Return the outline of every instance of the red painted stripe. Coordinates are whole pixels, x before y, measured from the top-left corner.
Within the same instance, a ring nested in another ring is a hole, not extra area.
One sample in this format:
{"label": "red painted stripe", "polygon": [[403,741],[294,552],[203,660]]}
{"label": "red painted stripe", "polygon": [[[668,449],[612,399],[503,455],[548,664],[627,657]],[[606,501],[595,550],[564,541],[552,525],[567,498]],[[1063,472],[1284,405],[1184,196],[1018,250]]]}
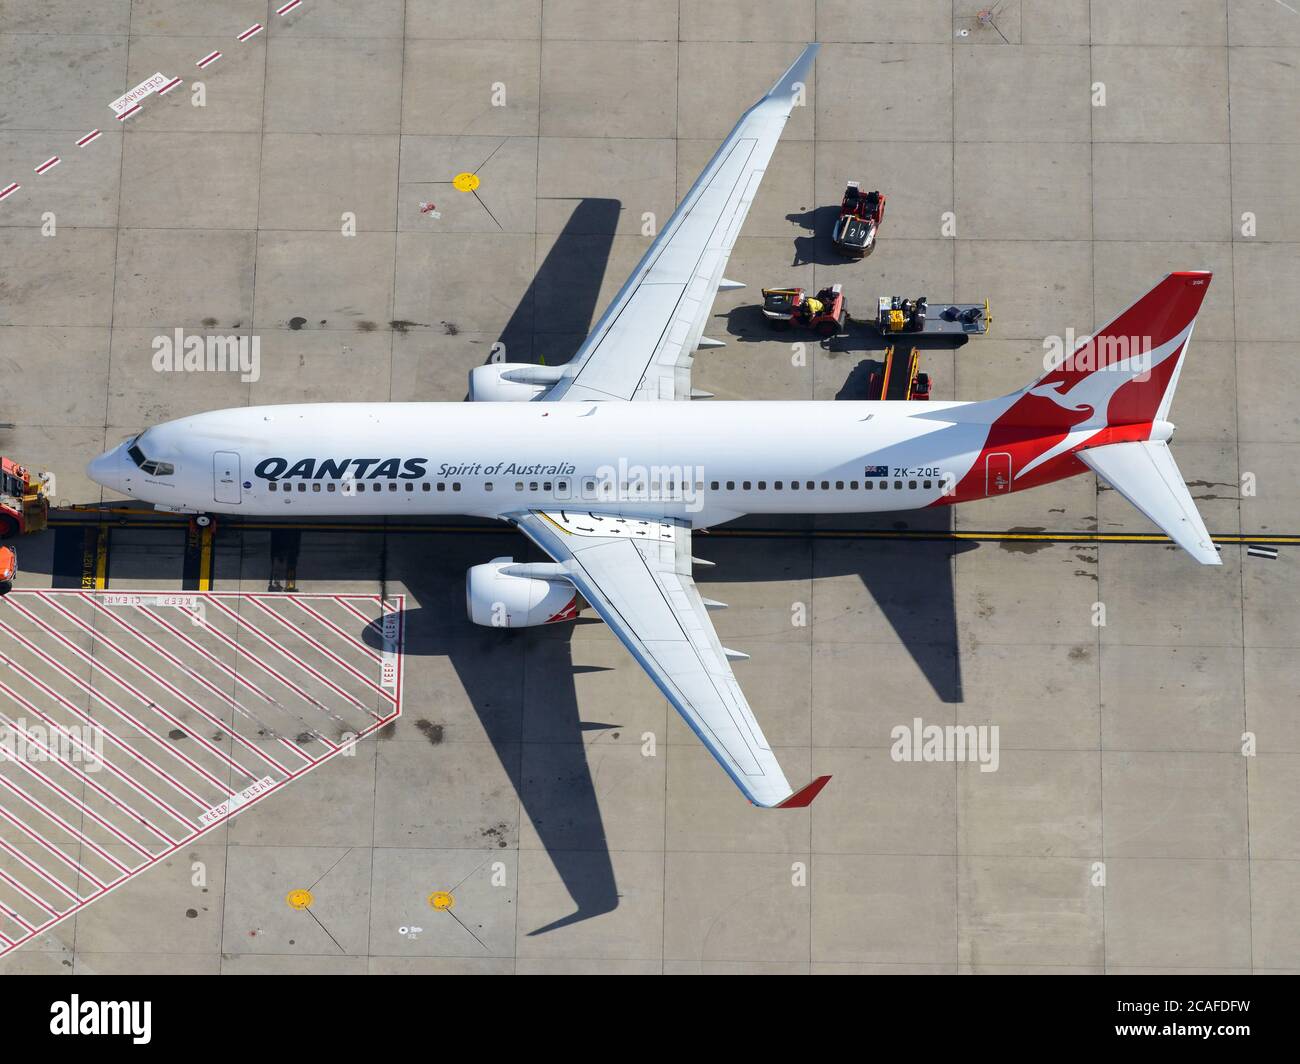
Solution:
{"label": "red painted stripe", "polygon": [[[142,732],[168,754],[183,762],[217,788],[221,795],[229,793],[226,785],[174,746],[165,742],[157,733],[100,692],[92,684],[71,672],[59,662],[42,654],[34,647],[30,647],[38,657],[46,657],[48,663],[66,676],[117,715]],[[167,717],[166,713],[140,692],[133,690],[90,655],[74,644],[61,633],[16,603],[11,601],[12,606],[42,628],[68,649],[118,684],[129,690],[140,702]],[[206,810],[216,803],[206,800],[169,774],[157,770],[171,785],[191,799],[201,809]],[[25,638],[12,629],[8,634],[26,644]],[[171,718],[173,725],[189,733],[193,729],[185,729],[181,723]]]}
{"label": "red painted stripe", "polygon": [[[288,770],[232,728],[210,713],[139,659],[125,650],[101,632],[52,600],[51,606],[115,653],[119,658],[133,666],[174,695],[218,729],[227,733],[239,744],[253,751],[281,773],[288,775]],[[150,702],[153,709],[176,727],[186,731],[203,747],[216,757],[238,772],[248,774],[251,780],[257,778],[192,728],[186,729],[182,723],[145,696],[135,691],[134,687],[115,673],[108,672],[112,679],[119,686]]]}
{"label": "red painted stripe", "polygon": [[9,186],[0,192],[0,201],[21,188],[21,184],[14,183]]}
{"label": "red painted stripe", "polygon": [[84,146],[96,139],[101,135],[101,130],[95,129],[76,142],[76,147]]}
{"label": "red painted stripe", "polygon": [[142,104],[136,103],[121,115],[117,116],[117,121],[123,121],[142,109]]}
{"label": "red painted stripe", "polygon": [[256,23],[237,37],[238,42],[244,42],[262,31],[264,27],[260,23]]}
{"label": "red painted stripe", "polygon": [[278,9],[275,13],[279,16],[283,16],[298,6],[303,0],[292,0]]}
{"label": "red painted stripe", "polygon": [[158,95],[164,95],[183,81],[179,76],[170,81],[160,89],[158,91]]}
{"label": "red painted stripe", "polygon": [[[164,658],[177,668],[208,689],[232,707],[239,715],[244,715],[242,708],[237,701],[198,674],[189,671],[180,660],[98,603],[88,593],[83,593],[84,597],[90,598],[93,605],[140,642]],[[282,774],[288,775],[287,769],[242,735],[202,709],[198,709],[200,713],[218,728],[228,734],[239,744],[252,751]],[[184,699],[183,695],[145,665],[132,657],[127,657],[110,642],[105,640],[107,645],[140,669]],[[293,744],[281,737],[280,742],[296,750]],[[75,615],[60,610],[76,621]],[[83,626],[86,631],[94,631],[88,626]]]}
{"label": "red painted stripe", "polygon": [[221,58],[222,54],[220,51],[214,51],[197,62],[196,67],[203,68]]}
{"label": "red painted stripe", "polygon": [[11,823],[19,830],[70,867],[80,876],[90,880],[96,887],[103,889],[105,884],[75,861],[36,833],[29,827],[4,809],[0,807],[0,815]]}
{"label": "red painted stripe", "polygon": [[42,174],[60,162],[60,157],[56,155],[47,160],[35,169],[36,174]]}
{"label": "red painted stripe", "polygon": [[[110,732],[46,686],[28,675],[27,679],[46,694],[80,719],[93,727],[100,727],[106,737],[112,740],[116,746],[151,768],[151,764]],[[192,822],[104,758],[101,762],[112,774],[123,781],[138,793],[152,801],[179,822],[189,827]],[[83,774],[83,782],[104,796],[112,803],[126,810],[134,820],[138,820],[168,845],[174,844],[176,840],[162,831]],[[35,706],[0,681],[0,689],[53,728],[59,727]]]}

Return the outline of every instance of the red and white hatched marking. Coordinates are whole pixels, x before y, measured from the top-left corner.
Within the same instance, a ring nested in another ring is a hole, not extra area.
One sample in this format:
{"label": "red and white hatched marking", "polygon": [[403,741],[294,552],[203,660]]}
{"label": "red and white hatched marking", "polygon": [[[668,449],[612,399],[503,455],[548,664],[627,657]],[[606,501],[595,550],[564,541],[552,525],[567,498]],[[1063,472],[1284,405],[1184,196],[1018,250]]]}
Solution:
{"label": "red and white hatched marking", "polygon": [[371,595],[184,593],[17,589],[0,601],[0,847],[0,956],[29,941],[387,724],[401,715],[404,599]]}
{"label": "red and white hatched marking", "polygon": [[15,182],[0,191],[0,200],[3,200],[20,189],[21,185]]}
{"label": "red and white hatched marking", "polygon": [[263,31],[264,27],[261,23],[256,23],[247,29],[236,38],[241,43],[250,39]]}
{"label": "red and white hatched marking", "polygon": [[85,146],[97,139],[102,135],[102,131],[96,128],[85,135],[76,142],[76,146],[80,147]]}
{"label": "red and white hatched marking", "polygon": [[276,10],[276,14],[279,16],[284,16],[301,4],[302,0],[292,0]]}
{"label": "red and white hatched marking", "polygon": [[210,53],[196,62],[196,66],[201,69],[205,68],[221,58],[223,53],[218,50]]}
{"label": "red and white hatched marking", "polygon": [[34,172],[39,175],[47,172],[54,167],[58,165],[60,161],[60,157],[56,155],[51,157],[37,167]]}

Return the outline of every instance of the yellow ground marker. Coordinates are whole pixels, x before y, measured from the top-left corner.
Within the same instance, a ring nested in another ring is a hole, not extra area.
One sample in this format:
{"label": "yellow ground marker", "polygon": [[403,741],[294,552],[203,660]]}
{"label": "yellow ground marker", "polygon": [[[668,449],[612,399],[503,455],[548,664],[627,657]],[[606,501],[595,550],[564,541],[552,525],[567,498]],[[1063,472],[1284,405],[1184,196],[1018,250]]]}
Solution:
{"label": "yellow ground marker", "polygon": [[106,588],[107,584],[108,553],[109,543],[109,532],[106,526],[100,525],[96,545],[94,585],[95,589],[102,590]]}
{"label": "yellow ground marker", "polygon": [[309,908],[314,901],[314,897],[310,890],[302,889],[296,889],[289,892],[286,897],[286,901],[289,906],[296,910],[301,911]]}
{"label": "yellow ground marker", "polygon": [[200,529],[200,556],[198,586],[198,590],[206,592],[212,590],[212,570],[214,531],[213,526],[209,525]]}
{"label": "yellow ground marker", "polygon": [[428,903],[430,907],[438,911],[446,911],[452,909],[455,903],[453,895],[449,892],[445,891],[435,891],[428,896]]}
{"label": "yellow ground marker", "polygon": [[468,172],[462,172],[453,178],[453,187],[457,190],[463,192],[473,192],[479,187],[480,179],[476,174]]}

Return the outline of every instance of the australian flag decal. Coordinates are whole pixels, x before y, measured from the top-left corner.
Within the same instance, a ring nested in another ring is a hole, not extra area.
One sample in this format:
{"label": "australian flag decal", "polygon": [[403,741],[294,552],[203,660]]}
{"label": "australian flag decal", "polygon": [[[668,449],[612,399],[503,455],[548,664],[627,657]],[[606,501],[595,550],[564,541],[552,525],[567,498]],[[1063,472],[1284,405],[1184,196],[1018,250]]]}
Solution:
{"label": "australian flag decal", "polygon": [[865,467],[863,476],[868,477],[887,477],[889,468],[887,465],[872,465]]}

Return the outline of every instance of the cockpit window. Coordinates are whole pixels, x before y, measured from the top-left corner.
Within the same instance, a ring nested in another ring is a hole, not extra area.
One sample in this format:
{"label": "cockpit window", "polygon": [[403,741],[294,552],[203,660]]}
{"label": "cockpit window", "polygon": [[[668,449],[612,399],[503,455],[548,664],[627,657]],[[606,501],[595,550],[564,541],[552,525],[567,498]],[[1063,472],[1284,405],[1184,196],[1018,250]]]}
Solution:
{"label": "cockpit window", "polygon": [[169,476],[174,474],[175,469],[173,464],[155,460],[148,459],[138,445],[139,436],[127,450],[127,454],[135,465],[141,469],[146,475],[155,476]]}

